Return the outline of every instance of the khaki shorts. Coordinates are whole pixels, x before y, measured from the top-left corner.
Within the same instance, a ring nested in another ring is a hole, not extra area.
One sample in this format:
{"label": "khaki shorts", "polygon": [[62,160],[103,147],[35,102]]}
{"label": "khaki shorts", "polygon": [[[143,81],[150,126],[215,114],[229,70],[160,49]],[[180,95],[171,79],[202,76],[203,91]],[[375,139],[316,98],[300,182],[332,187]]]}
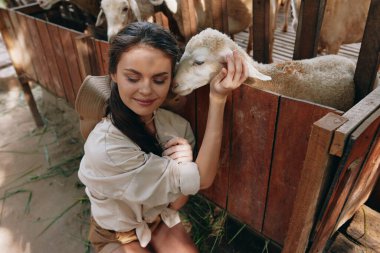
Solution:
{"label": "khaki shorts", "polygon": [[[136,235],[135,230],[133,230],[126,232],[117,232],[112,230],[108,230],[104,229],[97,224],[95,220],[91,217],[90,227],[89,234],[89,240],[97,253],[110,253],[122,245],[130,243],[134,241],[139,241]],[[153,223],[147,224],[152,232],[157,228],[161,221],[161,217],[160,219],[159,215]]]}

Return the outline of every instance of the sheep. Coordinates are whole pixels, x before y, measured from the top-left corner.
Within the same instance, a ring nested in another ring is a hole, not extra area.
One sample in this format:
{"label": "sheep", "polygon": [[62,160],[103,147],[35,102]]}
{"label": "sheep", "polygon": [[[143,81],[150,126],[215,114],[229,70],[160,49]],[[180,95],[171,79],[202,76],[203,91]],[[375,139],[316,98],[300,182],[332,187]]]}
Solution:
{"label": "sheep", "polygon": [[287,32],[288,26],[289,11],[290,7],[290,0],[278,0],[277,5],[277,12],[282,6],[284,9],[284,23],[282,29],[283,32]]}
{"label": "sheep", "polygon": [[154,6],[147,0],[102,0],[100,6],[101,4],[101,9],[99,13],[97,18],[96,25],[98,25],[104,21],[104,17],[107,22],[107,34],[108,40],[114,35],[121,29],[128,24],[134,21],[148,21],[152,22],[154,13]]}
{"label": "sheep", "polygon": [[354,105],[354,83],[353,79],[355,68],[355,63],[351,60],[341,56],[333,55],[323,56],[311,59],[268,64],[260,64],[256,62],[238,45],[226,35],[216,30],[209,28],[192,37],[187,44],[183,55],[178,64],[174,80],[173,92],[180,95],[184,96],[190,93],[195,89],[208,84],[213,77],[219,72],[225,63],[225,55],[232,53],[235,49],[240,54],[247,63],[249,70],[249,77],[245,82],[246,85],[257,88],[274,92],[291,97],[311,101],[345,111]]}
{"label": "sheep", "polygon": [[104,24],[98,23],[97,28],[95,26],[96,17],[97,17],[100,10],[100,0],[71,0],[67,1],[59,0],[36,0],[40,7],[46,10],[51,9],[51,7],[57,3],[62,2],[68,2],[78,8],[82,13],[84,15],[87,27],[85,32],[95,37],[102,39],[105,37],[105,29]]}
{"label": "sheep", "polygon": [[[326,3],[324,15],[320,32],[319,45],[318,52],[321,53],[325,48],[327,54],[337,54],[342,44],[356,43],[361,42],[363,35],[369,8],[371,0],[363,0],[359,1],[355,0],[327,0]],[[301,0],[292,0],[291,6],[292,4],[293,20],[292,25],[295,31],[296,31],[298,24],[298,18],[301,2]]]}
{"label": "sheep", "polygon": [[[79,8],[81,10],[88,13],[94,17],[98,17],[97,16],[100,10],[100,2],[97,0],[96,1],[92,0],[70,0],[69,2],[73,4]],[[50,9],[53,5],[59,2],[62,2],[62,0],[37,0],[37,2],[41,8],[45,9],[46,10]]]}

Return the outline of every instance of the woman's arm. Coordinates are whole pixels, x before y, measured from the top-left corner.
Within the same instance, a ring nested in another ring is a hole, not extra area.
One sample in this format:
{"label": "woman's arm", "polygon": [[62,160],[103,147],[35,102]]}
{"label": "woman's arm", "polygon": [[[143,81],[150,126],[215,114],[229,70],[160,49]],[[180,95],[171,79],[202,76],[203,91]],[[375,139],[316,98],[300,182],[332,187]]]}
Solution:
{"label": "woman's arm", "polygon": [[198,166],[200,174],[200,188],[203,189],[210,187],[214,180],[218,168],[223,130],[223,120],[225,104],[229,93],[233,90],[237,88],[246,80],[248,72],[247,67],[244,62],[238,54],[234,52],[233,56],[227,56],[227,71],[224,67],[219,74],[210,82],[210,96],[208,116],[207,120],[205,133],[197,158],[195,162]]}

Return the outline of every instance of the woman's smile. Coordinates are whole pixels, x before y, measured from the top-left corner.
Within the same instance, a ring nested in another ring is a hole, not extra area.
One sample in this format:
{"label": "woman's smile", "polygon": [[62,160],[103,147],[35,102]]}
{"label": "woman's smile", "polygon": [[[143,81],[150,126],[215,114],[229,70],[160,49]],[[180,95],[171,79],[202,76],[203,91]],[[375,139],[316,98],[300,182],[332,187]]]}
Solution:
{"label": "woman's smile", "polygon": [[142,106],[147,106],[147,107],[152,105],[156,100],[157,99],[142,99],[134,98],[135,101]]}

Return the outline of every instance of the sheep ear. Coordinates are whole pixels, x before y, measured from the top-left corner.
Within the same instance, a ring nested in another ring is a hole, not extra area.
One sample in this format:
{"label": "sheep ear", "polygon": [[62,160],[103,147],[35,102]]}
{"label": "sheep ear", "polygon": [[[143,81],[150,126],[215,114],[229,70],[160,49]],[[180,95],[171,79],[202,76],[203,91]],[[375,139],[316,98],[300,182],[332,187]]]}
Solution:
{"label": "sheep ear", "polygon": [[254,78],[265,81],[267,81],[271,80],[271,77],[263,74],[258,71],[255,67],[248,63],[249,77]]}
{"label": "sheep ear", "polygon": [[95,25],[97,27],[102,25],[105,21],[105,15],[103,9],[100,9],[99,13],[97,17],[97,19]]}
{"label": "sheep ear", "polygon": [[178,9],[178,1],[176,0],[165,0],[165,2],[169,10],[173,13],[177,13]]}
{"label": "sheep ear", "polygon": [[131,9],[137,20],[140,22],[142,21],[141,14],[136,0],[129,0],[130,6]]}
{"label": "sheep ear", "polygon": [[230,55],[234,52],[229,48],[224,48],[220,51],[218,52],[220,53],[218,53],[222,63],[226,63],[226,56],[229,55]]}

